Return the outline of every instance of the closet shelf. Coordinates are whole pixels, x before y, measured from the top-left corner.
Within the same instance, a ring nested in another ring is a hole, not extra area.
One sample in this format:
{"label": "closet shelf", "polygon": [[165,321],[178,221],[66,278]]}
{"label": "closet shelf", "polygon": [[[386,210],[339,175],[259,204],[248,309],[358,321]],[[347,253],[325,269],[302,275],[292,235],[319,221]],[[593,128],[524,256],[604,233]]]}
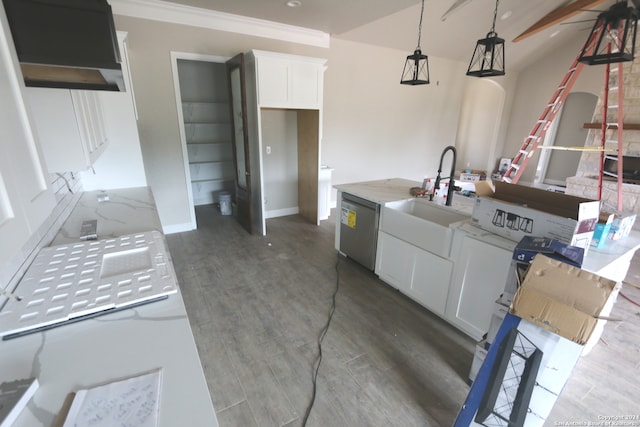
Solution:
{"label": "closet shelf", "polygon": [[222,141],[187,141],[187,144],[202,145],[207,145],[211,144],[212,145],[227,144],[231,144],[232,143],[228,140],[224,140]]}
{"label": "closet shelf", "polygon": [[206,161],[190,161],[189,164],[224,164],[233,163],[233,160],[208,160],[210,161],[204,160]]}
{"label": "closet shelf", "polygon": [[224,178],[208,179],[192,179],[191,182],[192,183],[215,182],[221,183],[228,182],[233,182],[235,178],[231,177],[222,177]]}
{"label": "closet shelf", "polygon": [[229,125],[232,123],[229,121],[191,121],[185,120],[184,123],[186,125]]}
{"label": "closet shelf", "polygon": [[214,105],[228,105],[228,101],[226,100],[203,100],[205,101],[197,100],[182,100],[182,105],[186,104],[205,105],[209,104]]}

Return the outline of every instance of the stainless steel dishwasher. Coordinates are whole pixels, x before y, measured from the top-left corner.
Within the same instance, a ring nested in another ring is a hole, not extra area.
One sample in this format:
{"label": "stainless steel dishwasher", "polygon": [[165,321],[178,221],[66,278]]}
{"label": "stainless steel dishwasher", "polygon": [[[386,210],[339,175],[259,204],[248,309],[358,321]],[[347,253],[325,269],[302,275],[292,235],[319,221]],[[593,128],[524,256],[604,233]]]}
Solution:
{"label": "stainless steel dishwasher", "polygon": [[341,223],[340,228],[340,252],[362,265],[368,269],[373,271],[375,267],[376,251],[380,205],[376,203],[353,195],[348,193],[342,193],[340,219]]}

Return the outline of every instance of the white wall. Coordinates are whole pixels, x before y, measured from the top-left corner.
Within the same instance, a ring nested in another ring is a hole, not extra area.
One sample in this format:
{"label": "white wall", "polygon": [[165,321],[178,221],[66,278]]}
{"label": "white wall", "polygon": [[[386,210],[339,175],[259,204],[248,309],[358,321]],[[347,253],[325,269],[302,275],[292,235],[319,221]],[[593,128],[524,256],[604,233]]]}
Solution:
{"label": "white wall", "polygon": [[323,130],[321,161],[335,169],[332,176],[334,184],[398,177],[421,181],[424,176],[435,176],[442,149],[455,142],[465,80],[466,64],[435,57],[429,57],[431,84],[419,86],[406,86],[399,83],[407,52],[371,46],[333,38],[328,57],[328,68],[325,74],[325,88]]}
{"label": "white wall", "polygon": [[[170,64],[170,51],[176,51],[230,57],[238,53],[256,49],[318,57],[328,59],[325,77],[321,163],[334,167],[333,184],[397,177],[419,181],[426,175],[435,175],[442,148],[455,143],[464,92],[470,78],[464,75],[468,64],[430,56],[431,85],[422,86],[402,86],[399,82],[406,52],[332,38],[328,49],[275,40],[115,15],[117,29],[128,31],[131,68],[140,119],[138,124],[147,179],[154,192],[164,228],[177,231],[190,222],[189,210]],[[519,74],[507,71],[507,76],[495,79],[506,91],[505,106],[493,154],[494,162],[501,157],[513,157],[577,54],[583,42],[581,35],[573,42],[532,64]],[[585,68],[574,90],[597,93],[601,85],[601,72]],[[535,172],[535,163],[526,172]]]}
{"label": "white wall", "polygon": [[256,49],[303,55],[328,59],[325,77],[323,124],[323,137],[321,143],[321,163],[334,167],[333,184],[393,177],[421,180],[423,176],[435,174],[442,148],[454,143],[464,84],[466,64],[430,57],[432,83],[427,86],[410,87],[398,84],[407,52],[332,39],[331,48],[327,49],[268,39],[115,15],[117,29],[128,31],[129,55],[139,114],[139,129],[147,179],[153,190],[164,230],[180,230],[190,219],[170,63],[170,51],[176,51],[230,57],[238,53]]}
{"label": "white wall", "polygon": [[456,147],[458,151],[458,169],[473,169],[485,171],[489,177],[495,167],[495,156],[497,148],[499,130],[503,115],[503,111],[506,100],[506,91],[501,85],[490,79],[470,79],[465,91],[456,141]]}
{"label": "white wall", "polygon": [[[267,218],[298,213],[298,167],[297,134],[297,113],[293,110],[262,109],[261,113],[263,153],[263,170],[265,213]],[[268,146],[270,149],[270,153],[266,151]]]}

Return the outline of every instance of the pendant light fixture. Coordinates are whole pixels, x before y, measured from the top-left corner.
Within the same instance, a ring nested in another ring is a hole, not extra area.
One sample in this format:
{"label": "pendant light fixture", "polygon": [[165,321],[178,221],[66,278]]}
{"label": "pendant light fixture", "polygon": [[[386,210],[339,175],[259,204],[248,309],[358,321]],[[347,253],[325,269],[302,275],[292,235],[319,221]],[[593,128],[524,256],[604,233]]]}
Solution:
{"label": "pendant light fixture", "polygon": [[627,6],[626,2],[615,3],[609,10],[599,15],[578,59],[580,62],[593,65],[633,61],[635,52],[635,43],[639,13],[637,8]]}
{"label": "pendant light fixture", "polygon": [[499,0],[496,0],[492,26],[490,31],[484,39],[478,40],[466,74],[469,76],[482,77],[500,76],[505,75],[505,58],[504,39],[499,38],[495,30],[495,26],[499,2]]}
{"label": "pendant light fixture", "polygon": [[420,45],[421,33],[424,10],[424,0],[422,0],[421,14],[420,16],[417,47],[412,55],[407,56],[400,83],[410,85],[416,85],[429,84],[429,74],[428,57],[422,54]]}

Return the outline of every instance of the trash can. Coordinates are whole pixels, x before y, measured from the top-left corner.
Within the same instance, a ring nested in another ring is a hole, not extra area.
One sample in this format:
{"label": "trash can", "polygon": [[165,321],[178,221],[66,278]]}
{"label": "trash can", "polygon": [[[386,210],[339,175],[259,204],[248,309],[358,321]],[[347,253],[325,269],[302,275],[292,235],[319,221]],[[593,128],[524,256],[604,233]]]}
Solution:
{"label": "trash can", "polygon": [[220,207],[220,211],[222,215],[232,215],[232,204],[231,197],[230,193],[226,192],[220,192],[218,196],[218,199]]}

